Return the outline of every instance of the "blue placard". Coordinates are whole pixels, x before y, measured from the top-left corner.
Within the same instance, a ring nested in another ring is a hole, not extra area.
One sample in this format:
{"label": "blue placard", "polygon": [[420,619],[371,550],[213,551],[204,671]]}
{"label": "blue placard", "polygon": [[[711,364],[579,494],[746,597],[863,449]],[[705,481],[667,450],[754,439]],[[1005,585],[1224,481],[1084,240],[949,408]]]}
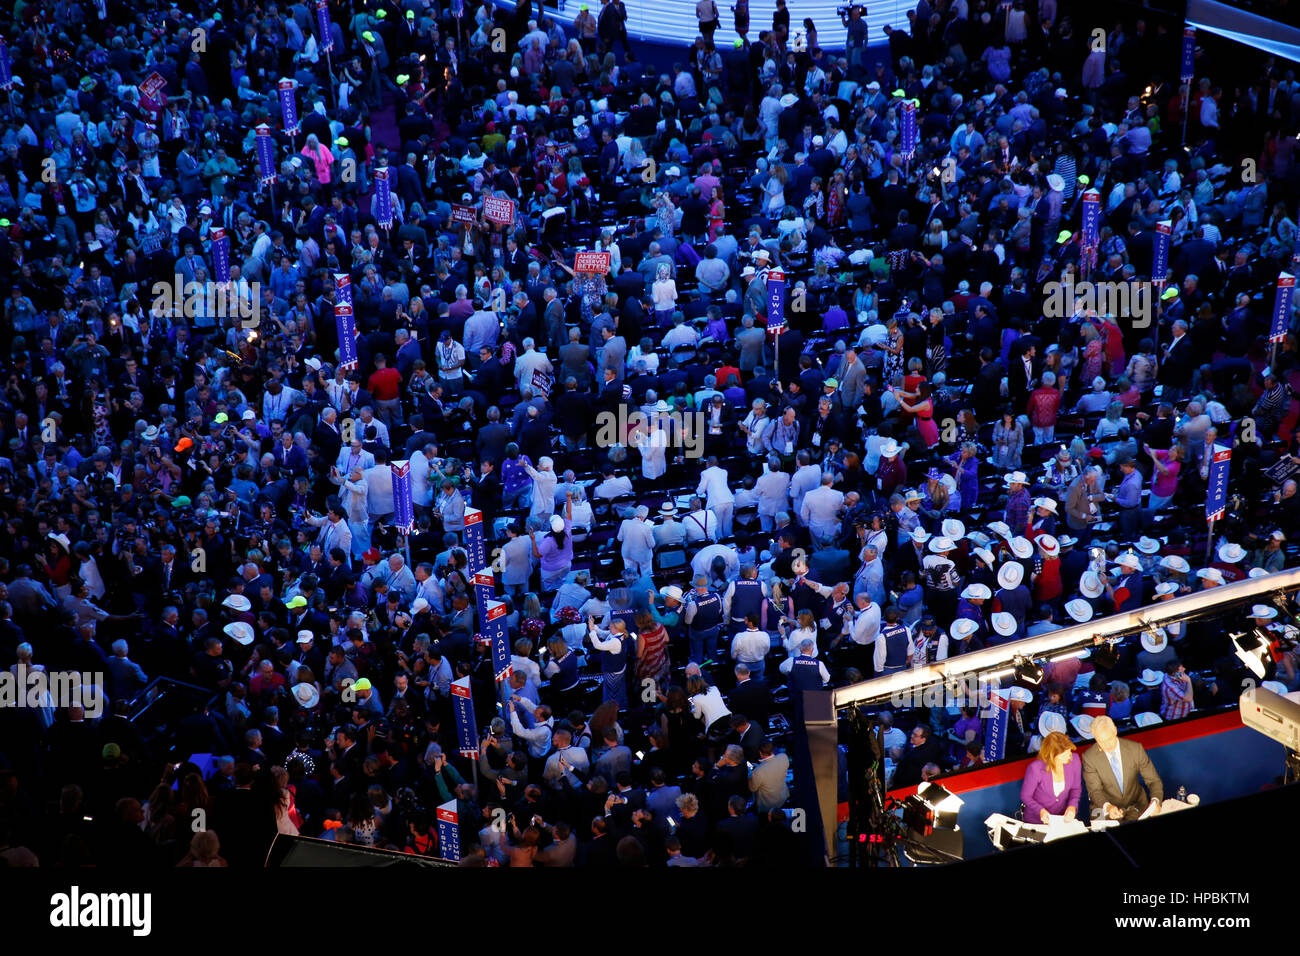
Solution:
{"label": "blue placard", "polygon": [[453,799],[437,807],[436,816],[440,855],[443,860],[459,862],[461,855],[458,821],[457,801]]}
{"label": "blue placard", "polygon": [[297,110],[295,90],[297,85],[293,79],[281,79],[278,83],[278,92],[282,113],[282,125],[285,133],[290,136],[296,135],[300,128]]}
{"label": "blue placard", "polygon": [[769,272],[767,279],[767,331],[772,332],[778,331],[784,328],[785,279],[783,271],[774,269]]}
{"label": "blue placard", "polygon": [[1230,447],[1217,446],[1208,470],[1206,512],[1207,521],[1216,521],[1225,514],[1232,452]]}
{"label": "blue placard", "polygon": [[228,283],[230,279],[230,240],[224,229],[218,227],[211,229],[213,269],[214,280],[218,283]]}
{"label": "blue placard", "polygon": [[391,228],[393,221],[391,186],[389,179],[389,171],[386,166],[375,170],[374,216],[378,224],[385,229]]}
{"label": "blue placard", "polygon": [[1171,221],[1157,222],[1154,236],[1152,280],[1156,286],[1163,288],[1167,280],[1169,269],[1168,265],[1171,233],[1172,225]]}
{"label": "blue placard", "polygon": [[1082,245],[1087,248],[1096,248],[1099,244],[1100,208],[1100,194],[1095,190],[1088,190],[1082,196]]}
{"label": "blue placard", "polygon": [[1185,27],[1183,34],[1180,77],[1182,82],[1187,83],[1193,79],[1195,71],[1194,63],[1195,49],[1195,28]]}
{"label": "blue placard", "polygon": [[318,31],[320,35],[318,45],[320,52],[325,53],[332,52],[333,44],[331,21],[327,0],[317,0],[316,7]]}
{"label": "blue placard", "polygon": [[464,543],[468,558],[468,567],[473,568],[482,568],[487,565],[483,526],[484,516],[481,510],[474,508],[466,508],[465,514]]}
{"label": "blue placard", "polygon": [[1277,343],[1284,341],[1289,328],[1290,320],[1291,306],[1295,288],[1295,276],[1284,272],[1278,276],[1275,300],[1270,331],[1270,342]]}
{"label": "blue placard", "polygon": [[988,688],[989,697],[984,720],[984,734],[983,757],[986,764],[1002,760],[1005,756],[1007,733],[1009,721],[1009,701],[998,688]]}
{"label": "blue placard", "polygon": [[456,18],[461,18],[464,14],[464,0],[451,0],[450,7],[452,16]]}
{"label": "blue placard", "polygon": [[0,37],[0,89],[8,90],[12,88],[13,83],[12,68],[10,53],[7,45],[2,37]]}
{"label": "blue placard", "polygon": [[260,181],[264,184],[276,182],[274,144],[269,126],[263,124],[256,127],[256,151],[259,167]]}
{"label": "blue placard", "polygon": [[344,303],[335,303],[335,314],[339,345],[339,366],[345,368],[355,366],[358,360],[355,321],[352,306]]}
{"label": "blue placard", "polygon": [[490,641],[495,679],[499,682],[509,678],[512,668],[506,626],[506,606],[504,602],[492,600],[487,602],[481,633]]}
{"label": "blue placard", "polygon": [[917,124],[917,107],[914,101],[908,100],[901,103],[900,126],[900,152],[905,158],[910,160],[914,155],[919,144],[919,132]]}
{"label": "blue placard", "polygon": [[405,535],[410,533],[414,523],[410,463],[405,460],[397,460],[390,463],[394,501],[394,527],[401,533]]}
{"label": "blue placard", "polygon": [[458,748],[460,755],[467,758],[478,758],[479,740],[474,710],[470,678],[467,676],[451,683],[450,687],[457,734]]}
{"label": "blue placard", "polygon": [[353,301],[350,275],[346,274],[334,274],[336,297],[335,301],[353,307]]}
{"label": "blue placard", "polygon": [[495,583],[494,575],[489,568],[481,568],[471,573],[471,583],[474,589],[476,608],[480,625],[480,632],[484,638],[490,637],[487,627],[489,604],[496,600]]}

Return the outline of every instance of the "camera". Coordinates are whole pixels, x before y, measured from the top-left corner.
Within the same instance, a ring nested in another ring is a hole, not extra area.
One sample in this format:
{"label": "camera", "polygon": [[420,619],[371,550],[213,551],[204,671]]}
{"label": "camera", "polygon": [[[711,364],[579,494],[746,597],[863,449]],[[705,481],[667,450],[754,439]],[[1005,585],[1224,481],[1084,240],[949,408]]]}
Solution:
{"label": "camera", "polygon": [[854,10],[859,11],[861,15],[865,17],[867,13],[867,9],[865,4],[851,3],[836,6],[836,14],[843,20],[847,20]]}

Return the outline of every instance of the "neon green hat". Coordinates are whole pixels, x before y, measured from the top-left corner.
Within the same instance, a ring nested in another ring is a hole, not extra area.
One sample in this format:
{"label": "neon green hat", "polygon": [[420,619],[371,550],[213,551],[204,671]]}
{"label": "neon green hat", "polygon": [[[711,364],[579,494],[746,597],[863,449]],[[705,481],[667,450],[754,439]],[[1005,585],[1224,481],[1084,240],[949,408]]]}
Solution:
{"label": "neon green hat", "polygon": [[387,18],[387,10],[382,8],[381,8],[376,11],[376,17],[381,20]]}
{"label": "neon green hat", "polygon": [[905,95],[904,91],[900,89],[895,89],[891,95],[895,97],[903,98]]}
{"label": "neon green hat", "polygon": [[371,31],[366,31],[362,33],[362,38],[368,42],[374,43],[375,38]]}
{"label": "neon green hat", "polygon": [[177,508],[189,507],[192,506],[192,501],[189,496],[181,495],[171,501],[172,507]]}
{"label": "neon green hat", "polygon": [[1086,175],[1079,175],[1078,178],[1079,183],[1086,186],[1090,184],[1090,178]]}
{"label": "neon green hat", "polygon": [[1173,287],[1169,287],[1161,295],[1161,300],[1167,301],[1176,297],[1177,297],[1178,293],[1177,289]]}
{"label": "neon green hat", "polygon": [[223,412],[219,412],[215,417],[214,421],[218,424],[224,424],[228,422],[228,415]]}
{"label": "neon green hat", "polygon": [[401,86],[406,84],[410,79],[409,75],[405,74],[398,74],[396,77],[396,81],[397,85]]}
{"label": "neon green hat", "polygon": [[738,38],[733,42],[734,48],[738,49],[743,46],[743,39]]}
{"label": "neon green hat", "polygon": [[1063,230],[1058,234],[1057,243],[1063,243],[1068,242],[1072,235],[1071,230]]}
{"label": "neon green hat", "polygon": [[368,678],[363,677],[355,681],[352,686],[355,691],[367,691],[372,689],[372,685]]}
{"label": "neon green hat", "polygon": [[414,10],[408,9],[405,14],[407,19],[415,19],[415,14]]}
{"label": "neon green hat", "polygon": [[335,141],[335,145],[345,147],[349,146],[349,141],[347,137],[340,137]]}

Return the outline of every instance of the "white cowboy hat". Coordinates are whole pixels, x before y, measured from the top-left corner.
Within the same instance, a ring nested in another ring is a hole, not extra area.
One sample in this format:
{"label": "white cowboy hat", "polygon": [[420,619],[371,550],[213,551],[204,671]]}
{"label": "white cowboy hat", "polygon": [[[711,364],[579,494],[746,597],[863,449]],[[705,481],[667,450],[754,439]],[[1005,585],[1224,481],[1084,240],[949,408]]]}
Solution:
{"label": "white cowboy hat", "polygon": [[1137,569],[1141,569],[1141,560],[1137,554],[1132,552],[1123,552],[1116,559],[1118,565],[1124,568]]}
{"label": "white cowboy hat", "polygon": [[671,406],[665,401],[667,400],[659,399],[651,409],[655,412],[665,413],[672,411]]}
{"label": "white cowboy hat", "polygon": [[1087,598],[1097,598],[1103,593],[1104,587],[1098,575],[1095,571],[1087,571],[1081,576],[1079,584],[1080,593]]}
{"label": "white cowboy hat", "polygon": [[1056,173],[1051,173],[1046,176],[1047,184],[1050,190],[1059,192],[1064,190],[1065,184],[1063,177]]}
{"label": "white cowboy hat", "polygon": [[232,594],[223,599],[222,606],[241,612],[248,612],[251,608],[251,603],[248,598],[241,594]]}
{"label": "white cowboy hat", "polygon": [[972,531],[966,535],[967,540],[971,541],[974,545],[980,548],[987,548],[991,541],[990,536],[980,531]]}
{"label": "white cowboy hat", "polygon": [[1203,580],[1210,580],[1219,585],[1223,585],[1225,580],[1221,570],[1214,567],[1200,568],[1196,573],[1197,577]]}
{"label": "white cowboy hat", "polygon": [[880,456],[887,458],[891,458],[896,457],[899,453],[900,447],[895,440],[891,439],[880,447]]}
{"label": "white cowboy hat", "polygon": [[1160,685],[1163,681],[1164,677],[1159,670],[1149,668],[1145,668],[1138,677],[1139,682],[1145,686],[1150,687],[1154,687]]}
{"label": "white cowboy hat", "polygon": [[1094,614],[1094,610],[1091,604],[1082,598],[1076,598],[1066,602],[1065,609],[1072,619],[1078,623],[1086,623],[1091,620]]}
{"label": "white cowboy hat", "polygon": [[932,536],[922,527],[918,527],[909,534],[913,541],[919,544],[925,544]]}
{"label": "white cowboy hat", "polygon": [[1056,515],[1058,506],[1055,499],[1044,497],[1039,497],[1034,500],[1034,504],[1036,508],[1042,509]]}
{"label": "white cowboy hat", "polygon": [[967,638],[975,633],[979,630],[979,624],[975,621],[969,618],[956,618],[950,628],[951,633],[958,639],[962,640]]}
{"label": "white cowboy hat", "polygon": [[1138,727],[1143,728],[1162,723],[1163,719],[1157,713],[1149,712],[1144,712],[1134,716],[1134,722]]}
{"label": "white cowboy hat", "polygon": [[1019,587],[1023,580],[1024,568],[1018,561],[1010,561],[1004,563],[997,571],[997,582],[1000,587],[1006,590],[1013,590]]}
{"label": "white cowboy hat", "polygon": [[952,540],[946,537],[936,537],[929,542],[929,549],[932,553],[941,554],[955,550],[955,546]]}
{"label": "white cowboy hat", "polygon": [[1162,597],[1177,593],[1179,586],[1174,582],[1162,582],[1157,584],[1154,593],[1156,597]]}
{"label": "white cowboy hat", "polygon": [[1050,733],[1068,733],[1068,724],[1066,718],[1057,711],[1045,711],[1039,715],[1038,728],[1040,736],[1045,737]]}
{"label": "white cowboy hat", "polygon": [[986,548],[982,547],[977,547],[971,550],[973,554],[992,568],[996,565],[996,559],[992,552]]}
{"label": "white cowboy hat", "polygon": [[672,501],[666,501],[659,506],[658,513],[667,516],[676,514],[678,509]]}
{"label": "white cowboy hat", "polygon": [[1155,632],[1145,631],[1140,635],[1140,643],[1143,649],[1153,654],[1157,654],[1163,651],[1168,645],[1168,638],[1167,634],[1163,628],[1157,628]]}
{"label": "white cowboy hat", "polygon": [[792,107],[798,103],[798,97],[792,93],[785,93],[780,99],[779,103],[784,108]]}
{"label": "white cowboy hat", "polygon": [[1250,616],[1254,619],[1264,619],[1271,620],[1277,617],[1277,610],[1271,606],[1257,604],[1252,607]]}
{"label": "white cowboy hat", "polygon": [[963,523],[958,519],[947,518],[942,521],[941,528],[941,532],[944,537],[955,541],[965,536],[965,528]]}
{"label": "white cowboy hat", "polygon": [[1017,629],[1017,622],[1013,615],[1007,612],[995,612],[992,616],[992,622],[994,630],[1001,636],[1010,636],[1016,633]]}
{"label": "white cowboy hat", "polygon": [[988,529],[995,534],[1004,539],[1009,541],[1013,536],[1010,527],[1005,522],[999,521],[995,521],[988,524]]}
{"label": "white cowboy hat", "polygon": [[157,425],[149,425],[141,434],[142,440],[149,442],[157,441],[160,431]]}
{"label": "white cowboy hat", "polygon": [[1003,696],[1012,701],[1016,701],[1027,704],[1033,700],[1033,693],[1029,690],[1021,686],[1011,686],[1013,687],[1000,689]]}
{"label": "white cowboy hat", "polygon": [[240,645],[246,646],[252,643],[255,637],[253,627],[245,622],[233,622],[223,627],[223,632],[232,638]]}
{"label": "white cowboy hat", "polygon": [[1137,550],[1143,554],[1148,555],[1153,555],[1158,553],[1161,545],[1161,541],[1145,536],[1140,537],[1136,544]]}
{"label": "white cowboy hat", "polygon": [[991,599],[992,595],[991,589],[986,585],[979,583],[973,583],[966,586],[961,592],[960,597],[967,600],[986,600]]}
{"label": "white cowboy hat", "polygon": [[1022,536],[1016,536],[1010,540],[1010,547],[1013,554],[1016,558],[1023,560],[1029,559],[1034,554],[1033,546],[1028,539]]}
{"label": "white cowboy hat", "polygon": [[1190,567],[1187,561],[1183,557],[1176,555],[1169,555],[1162,558],[1159,563],[1162,568],[1184,574],[1190,573]]}
{"label": "white cowboy hat", "polygon": [[412,615],[417,615],[430,607],[429,601],[422,597],[417,597],[412,603],[410,611]]}
{"label": "white cowboy hat", "polygon": [[1042,534],[1036,539],[1036,543],[1046,556],[1050,557],[1054,557],[1060,553],[1060,545],[1058,541],[1054,536],[1047,534]]}
{"label": "white cowboy hat", "polygon": [[1220,546],[1217,550],[1217,554],[1220,560],[1226,563],[1235,564],[1243,560],[1246,555],[1246,551],[1238,544],[1230,542]]}
{"label": "white cowboy hat", "polygon": [[1279,681],[1273,680],[1265,681],[1260,685],[1262,688],[1283,696],[1287,695],[1289,692],[1285,684]]}
{"label": "white cowboy hat", "polygon": [[320,693],[314,685],[307,683],[300,683],[293,686],[291,691],[294,698],[300,706],[306,709],[312,709],[316,707],[320,700]]}
{"label": "white cowboy hat", "polygon": [[681,602],[683,595],[682,589],[675,585],[668,585],[659,589],[659,593],[663,596]]}
{"label": "white cowboy hat", "polygon": [[904,498],[905,502],[916,501],[924,501],[925,497],[923,493],[916,489],[907,489],[904,493]]}
{"label": "white cowboy hat", "polygon": [[1256,567],[1248,570],[1248,579],[1255,579],[1261,577],[1266,576],[1269,572],[1263,568]]}
{"label": "white cowboy hat", "polygon": [[1004,484],[1008,486],[1012,484],[1028,484],[1029,480],[1026,474],[1022,471],[1014,471],[1004,476]]}
{"label": "white cowboy hat", "polygon": [[1085,739],[1092,740],[1093,736],[1092,731],[1093,717],[1086,714],[1080,714],[1071,719],[1071,724],[1077,733]]}
{"label": "white cowboy hat", "polygon": [[1068,534],[1063,534],[1059,536],[1058,541],[1062,549],[1071,547],[1078,543],[1078,539]]}

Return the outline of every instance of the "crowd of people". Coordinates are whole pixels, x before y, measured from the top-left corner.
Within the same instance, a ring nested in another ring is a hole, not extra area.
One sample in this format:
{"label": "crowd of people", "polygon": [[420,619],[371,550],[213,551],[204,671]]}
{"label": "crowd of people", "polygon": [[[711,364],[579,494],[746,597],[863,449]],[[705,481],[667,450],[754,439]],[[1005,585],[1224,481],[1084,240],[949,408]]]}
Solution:
{"label": "crowd of people", "polygon": [[[73,672],[103,693],[104,710],[53,701],[0,709],[0,859],[9,865],[261,866],[277,832],[440,857],[436,808],[454,801],[464,864],[524,866],[788,865],[808,852],[794,768],[803,691],[852,683],[1292,566],[1300,518],[1292,393],[1297,338],[1268,343],[1273,282],[1295,254],[1297,77],[1270,56],[1223,63],[1198,46],[1192,83],[1180,85],[1177,26],[1045,1],[929,0],[873,38],[859,7],[844,10],[848,49],[825,51],[780,0],[770,26],[737,4],[734,43],[707,1],[692,46],[660,49],[629,40],[624,0],[582,5],[571,25],[527,4],[154,2],[19,2],[0,16],[13,83],[1,88],[0,257],[7,274],[0,429],[0,664],[13,674]],[[1094,726],[1140,727],[1235,703],[1242,672],[1219,620],[1135,635],[1114,659],[1051,663],[1040,686],[1011,688],[1008,757],[1048,748],[1049,785]],[[889,783],[902,788],[983,760],[984,723],[973,708],[886,711]],[[506,603],[511,668],[499,679],[476,597],[465,521],[481,513],[495,593]],[[1046,307],[1056,282],[1159,283],[1146,314]],[[1300,688],[1290,621],[1262,605],[1246,616],[1274,641],[1270,680]],[[1232,447],[1230,497],[1209,538],[1204,509],[1215,447]],[[451,683],[468,678],[479,748],[461,750]],[[1085,190],[1102,204],[1095,246],[1081,229]],[[1171,222],[1167,275],[1154,275],[1157,223]],[[413,528],[400,527],[404,491],[393,466],[409,469]],[[281,80],[289,80],[300,128],[284,129]],[[271,130],[271,169],[259,163],[261,125]]]}

